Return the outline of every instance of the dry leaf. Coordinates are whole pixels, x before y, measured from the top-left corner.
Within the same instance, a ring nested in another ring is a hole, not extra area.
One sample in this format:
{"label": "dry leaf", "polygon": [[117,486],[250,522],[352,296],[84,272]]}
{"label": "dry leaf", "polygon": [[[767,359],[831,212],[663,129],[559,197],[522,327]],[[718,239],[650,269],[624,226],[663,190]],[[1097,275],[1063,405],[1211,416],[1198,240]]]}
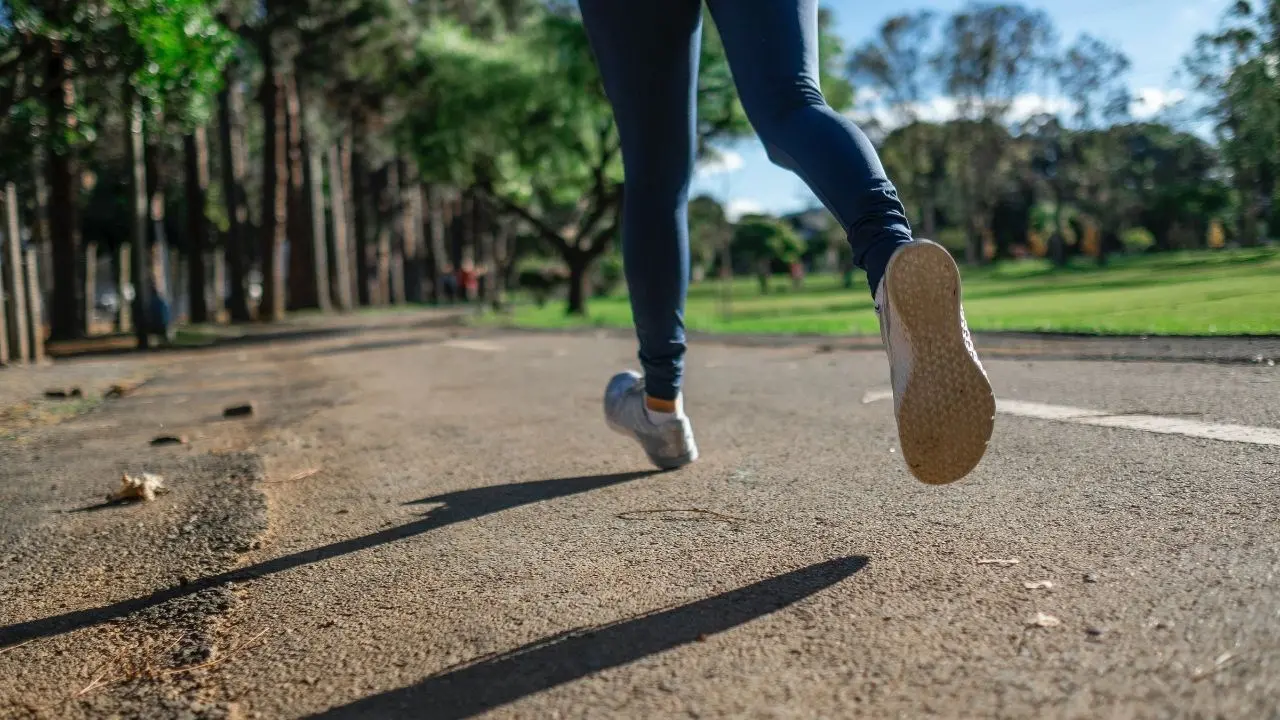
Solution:
{"label": "dry leaf", "polygon": [[123,475],[120,488],[107,496],[108,502],[117,502],[137,500],[152,501],[159,494],[163,494],[169,491],[165,485],[162,477],[149,473],[143,473],[139,476]]}
{"label": "dry leaf", "polygon": [[1026,623],[1029,626],[1045,628],[1059,627],[1063,623],[1060,619],[1054,616],[1039,612],[1033,617],[1027,620]]}
{"label": "dry leaf", "polygon": [[1039,581],[1031,581],[1022,583],[1027,590],[1047,589],[1052,589],[1054,586],[1051,580],[1041,580]]}

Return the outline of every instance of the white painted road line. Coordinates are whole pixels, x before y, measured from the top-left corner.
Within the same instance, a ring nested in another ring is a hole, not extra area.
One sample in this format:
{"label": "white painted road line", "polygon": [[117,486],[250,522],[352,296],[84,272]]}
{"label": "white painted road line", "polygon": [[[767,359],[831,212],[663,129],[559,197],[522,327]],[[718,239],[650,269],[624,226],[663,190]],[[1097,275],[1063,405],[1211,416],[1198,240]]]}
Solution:
{"label": "white painted road line", "polygon": [[441,346],[481,352],[501,352],[506,348],[497,344],[480,340],[474,340],[456,339],[443,342]]}
{"label": "white painted road line", "polygon": [[[997,399],[997,413],[1021,417],[1102,427],[1107,427],[1251,444],[1280,446],[1280,428],[1210,423],[1164,416],[1133,414],[1114,414],[1099,410],[1033,402]],[[868,391],[861,400],[864,404],[892,398],[892,392],[887,390]]]}

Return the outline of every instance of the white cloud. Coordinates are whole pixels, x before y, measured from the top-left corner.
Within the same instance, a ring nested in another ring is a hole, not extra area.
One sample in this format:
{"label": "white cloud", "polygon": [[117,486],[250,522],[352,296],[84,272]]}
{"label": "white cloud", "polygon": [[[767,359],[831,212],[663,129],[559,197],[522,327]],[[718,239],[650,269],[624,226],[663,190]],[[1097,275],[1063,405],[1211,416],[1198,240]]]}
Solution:
{"label": "white cloud", "polygon": [[[1037,114],[1044,113],[1056,114],[1070,111],[1072,104],[1064,98],[1028,93],[1014,97],[1006,120],[1015,123],[1024,121]],[[953,96],[937,96],[926,101],[917,103],[911,108],[915,117],[926,122],[943,123],[957,118],[960,114],[959,103]],[[900,125],[898,114],[881,104],[869,108],[863,107],[849,116],[857,122],[876,121],[887,131],[894,129]]]}
{"label": "white cloud", "polygon": [[731,173],[742,168],[745,160],[741,154],[727,150],[718,150],[717,156],[703,163],[698,167],[697,174],[701,177],[708,177],[724,173]]}
{"label": "white cloud", "polygon": [[1036,115],[1045,113],[1052,114],[1059,114],[1072,111],[1074,107],[1072,103],[1065,98],[1057,97],[1049,97],[1033,94],[1029,94],[1016,97],[1010,111],[1010,120],[1017,122],[1024,121]]}
{"label": "white cloud", "polygon": [[749,214],[762,213],[764,209],[763,205],[755,200],[747,198],[734,198],[725,203],[724,208],[726,216],[729,220],[735,222],[743,216]]}
{"label": "white cloud", "polygon": [[1136,119],[1148,119],[1187,98],[1186,93],[1180,90],[1166,90],[1161,88],[1145,87],[1135,91],[1131,111]]}

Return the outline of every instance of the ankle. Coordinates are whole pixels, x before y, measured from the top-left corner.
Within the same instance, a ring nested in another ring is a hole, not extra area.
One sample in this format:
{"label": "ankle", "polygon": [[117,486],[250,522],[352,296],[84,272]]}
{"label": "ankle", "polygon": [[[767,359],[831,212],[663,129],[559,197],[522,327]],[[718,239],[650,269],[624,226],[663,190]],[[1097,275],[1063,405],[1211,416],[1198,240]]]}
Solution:
{"label": "ankle", "polygon": [[663,399],[645,395],[645,411],[650,420],[656,423],[660,423],[683,415],[683,408],[682,397],[678,395],[674,400]]}

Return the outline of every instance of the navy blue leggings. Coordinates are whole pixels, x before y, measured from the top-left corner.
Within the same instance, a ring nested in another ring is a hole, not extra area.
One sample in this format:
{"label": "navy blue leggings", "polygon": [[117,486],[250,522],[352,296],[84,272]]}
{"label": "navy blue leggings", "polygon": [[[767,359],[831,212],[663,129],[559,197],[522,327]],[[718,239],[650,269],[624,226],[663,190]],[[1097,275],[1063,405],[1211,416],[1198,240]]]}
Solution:
{"label": "navy blue leggings", "polygon": [[[687,205],[697,146],[696,99],[702,11],[701,0],[579,0],[583,18],[619,128],[626,181],[622,229],[624,264],[648,395],[671,401],[679,395],[686,347],[683,314],[689,274]],[[798,174],[839,221],[847,233],[856,264],[867,272],[873,293],[893,250],[912,239],[905,211],[869,140],[856,125],[826,104],[819,87],[818,0],[706,0],[724,45],[743,107],[773,162]]]}

